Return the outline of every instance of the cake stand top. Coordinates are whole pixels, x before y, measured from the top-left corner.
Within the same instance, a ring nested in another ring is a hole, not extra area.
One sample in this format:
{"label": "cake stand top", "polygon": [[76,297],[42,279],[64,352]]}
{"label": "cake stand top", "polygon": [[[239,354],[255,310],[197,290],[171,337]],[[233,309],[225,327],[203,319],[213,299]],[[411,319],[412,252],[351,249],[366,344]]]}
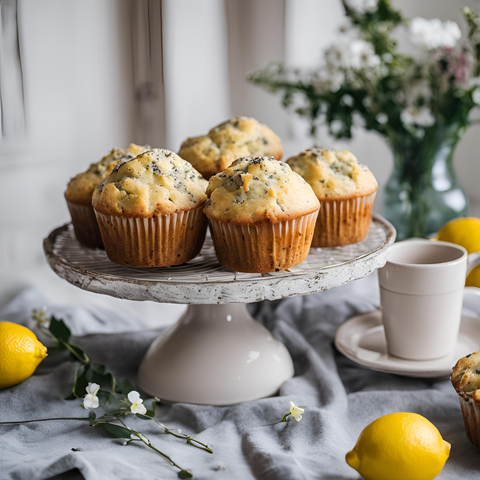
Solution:
{"label": "cake stand top", "polygon": [[380,216],[374,215],[367,238],[360,243],[336,248],[312,248],[306,260],[299,265],[286,271],[258,274],[234,272],[221,266],[216,258],[211,237],[207,237],[200,255],[186,264],[165,268],[153,268],[143,269],[127,267],[115,264],[108,259],[104,250],[87,248],[76,241],[71,224],[67,224],[54,230],[44,241],[44,251],[53,270],[61,277],[83,289],[120,298],[142,301],[147,300],[166,303],[198,304],[249,303],[266,299],[274,300],[296,295],[303,295],[333,288],[364,277],[385,264],[389,246],[395,241],[395,228]]}

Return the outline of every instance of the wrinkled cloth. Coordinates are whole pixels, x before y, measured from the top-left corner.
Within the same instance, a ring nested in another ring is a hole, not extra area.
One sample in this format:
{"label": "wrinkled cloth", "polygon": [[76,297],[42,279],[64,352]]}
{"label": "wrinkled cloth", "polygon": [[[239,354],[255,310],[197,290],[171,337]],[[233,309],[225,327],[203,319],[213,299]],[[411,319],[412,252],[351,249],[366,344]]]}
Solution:
{"label": "wrinkled cloth", "polygon": [[[448,379],[414,379],[372,371],[356,365],[336,351],[332,341],[339,325],[352,316],[378,308],[379,300],[375,276],[370,277],[331,291],[248,306],[251,313],[288,347],[295,364],[295,376],[282,386],[278,396],[226,407],[216,407],[180,404],[158,406],[157,419],[169,427],[178,429],[213,447],[212,455],[186,445],[180,440],[164,434],[153,423],[129,417],[127,421],[147,436],[157,448],[167,453],[184,468],[190,469],[196,479],[242,479],[290,480],[317,479],[334,480],[359,479],[359,474],[346,464],[345,455],[353,446],[364,427],[380,416],[399,411],[417,412],[435,423],[445,440],[452,444],[451,455],[438,479],[480,479],[480,453],[467,440],[457,396]],[[176,479],[178,472],[163,459],[138,442],[122,447],[122,440],[107,437],[102,427],[90,427],[86,422],[57,421],[16,425],[0,426],[0,479],[43,479],[76,469],[88,480],[129,479]],[[66,320],[73,331],[97,331],[99,320],[105,333],[80,336],[74,339],[94,361],[103,363],[120,378],[129,378],[135,384],[136,371],[144,353],[159,331],[144,330],[141,319],[134,319],[127,325],[112,312],[90,312],[87,307],[81,310],[69,309]],[[33,377],[18,386],[0,392],[0,421],[54,417],[86,416],[80,400],[70,401],[61,400],[71,389],[75,366],[64,352],[53,352],[42,363]],[[27,324],[29,311],[44,304],[37,291],[28,290],[22,293],[0,312],[0,319]],[[268,426],[288,413],[290,400],[306,409],[302,420]],[[132,324],[138,327],[136,331],[121,332],[122,327],[132,330]],[[50,311],[61,316],[52,304]],[[82,329],[73,327],[82,322]]]}

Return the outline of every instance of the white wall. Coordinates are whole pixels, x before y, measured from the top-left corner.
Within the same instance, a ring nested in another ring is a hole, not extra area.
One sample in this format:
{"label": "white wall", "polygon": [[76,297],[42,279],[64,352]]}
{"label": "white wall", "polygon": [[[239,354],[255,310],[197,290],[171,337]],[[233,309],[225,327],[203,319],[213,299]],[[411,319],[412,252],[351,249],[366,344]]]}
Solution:
{"label": "white wall", "polygon": [[[68,220],[63,194],[68,179],[102,156],[114,146],[123,146],[136,139],[135,102],[132,74],[131,23],[133,2],[129,0],[84,0],[80,2],[61,0],[22,0],[20,4],[20,31],[25,79],[28,133],[22,138],[0,141],[0,165],[3,205],[0,211],[0,306],[24,285],[37,285],[50,295],[65,303],[98,301],[103,297],[85,294],[57,278],[47,267],[42,250],[42,240],[50,230]],[[313,140],[305,135],[307,127],[293,114],[282,110],[278,98],[244,81],[245,72],[262,67],[270,60],[285,60],[289,65],[312,66],[319,60],[321,48],[334,41],[337,28],[344,20],[339,0],[163,0],[166,142],[166,148],[177,149],[185,137],[202,133],[233,114],[252,115],[267,123],[282,136],[287,157],[312,144]],[[385,143],[378,136],[360,131],[350,144],[332,141],[322,129],[316,143],[349,148],[371,167],[381,184],[386,181],[392,164],[391,155]],[[471,199],[480,203],[480,193],[477,185],[480,178],[479,143],[480,127],[472,127],[458,148],[455,161],[460,178]],[[471,0],[393,0],[409,16],[450,18],[462,23],[460,7],[466,4],[479,10],[480,2]],[[226,18],[232,27],[227,30]]]}

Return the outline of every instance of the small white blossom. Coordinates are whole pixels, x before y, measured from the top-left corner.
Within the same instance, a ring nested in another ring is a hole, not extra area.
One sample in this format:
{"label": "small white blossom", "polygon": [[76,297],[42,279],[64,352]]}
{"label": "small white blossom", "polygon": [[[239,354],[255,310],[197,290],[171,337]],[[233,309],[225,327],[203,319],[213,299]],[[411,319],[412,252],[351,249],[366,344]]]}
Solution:
{"label": "small white blossom", "polygon": [[351,95],[347,94],[346,94],[341,97],[341,102],[345,105],[351,107],[354,105],[354,99]]}
{"label": "small white blossom", "polygon": [[338,120],[333,120],[330,124],[330,130],[333,135],[336,135],[340,133],[342,129],[343,125],[341,121],[341,120],[336,119]]}
{"label": "small white blossom", "polygon": [[46,316],[47,308],[48,307],[44,306],[40,309],[33,309],[32,314],[32,318],[37,324],[37,328],[44,327],[48,327],[49,325],[49,318]]}
{"label": "small white blossom", "polygon": [[418,17],[411,20],[410,31],[413,42],[430,50],[436,49],[442,47],[451,47],[453,48],[461,37],[461,31],[457,23],[452,21],[447,21],[443,22],[439,19],[427,19]]}
{"label": "small white blossom", "polygon": [[290,413],[297,423],[298,422],[302,419],[302,414],[304,413],[304,409],[295,405],[291,400],[289,404],[290,406]]}
{"label": "small white blossom", "polygon": [[347,6],[358,13],[364,13],[376,11],[378,3],[378,0],[346,0]]}
{"label": "small white blossom", "polygon": [[400,117],[403,124],[408,126],[415,125],[425,127],[431,126],[435,123],[435,119],[431,112],[430,108],[425,106],[419,107],[412,105],[402,110]]}
{"label": "small white blossom", "polygon": [[480,90],[479,85],[480,87],[480,77],[475,77],[470,79],[468,84],[468,88],[475,88],[472,93],[472,99],[475,104],[480,105]]}
{"label": "small white blossom", "polygon": [[378,123],[383,124],[387,123],[388,119],[388,115],[382,112],[376,115],[376,119]]}
{"label": "small white blossom", "polygon": [[140,414],[144,415],[147,411],[146,407],[143,405],[143,401],[140,397],[140,394],[136,391],[131,391],[127,396],[131,404],[132,404],[130,408],[131,412],[135,414]]}
{"label": "small white blossom", "polygon": [[327,49],[325,53],[326,63],[335,68],[352,69],[360,70],[359,69],[375,67],[380,64],[380,59],[375,53],[372,45],[368,42],[359,38],[353,38],[349,35],[341,36],[341,40]]}
{"label": "small white blossom", "polygon": [[393,55],[391,53],[387,52],[388,53],[385,53],[381,56],[382,60],[386,63],[391,63],[393,60]]}
{"label": "small white blossom", "polygon": [[87,395],[85,397],[83,403],[84,408],[87,409],[94,409],[98,407],[99,405],[99,400],[97,396],[98,392],[101,386],[95,383],[89,382],[87,387],[86,388]]}

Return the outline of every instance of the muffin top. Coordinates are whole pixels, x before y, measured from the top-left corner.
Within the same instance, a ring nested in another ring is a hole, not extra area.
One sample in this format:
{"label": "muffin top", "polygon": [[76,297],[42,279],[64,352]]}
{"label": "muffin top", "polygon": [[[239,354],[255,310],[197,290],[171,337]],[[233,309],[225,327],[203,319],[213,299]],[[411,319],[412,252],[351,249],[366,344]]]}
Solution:
{"label": "muffin top", "polygon": [[110,153],[103,157],[99,162],[91,164],[89,168],[84,172],[77,175],[70,180],[65,194],[65,198],[73,203],[85,205],[91,205],[93,191],[97,185],[101,183],[111,172],[116,163],[125,159],[133,159],[137,155],[150,148],[147,146],[139,146],[133,143],[126,149],[112,149]]}
{"label": "muffin top", "polygon": [[348,199],[372,194],[379,188],[374,176],[366,166],[359,163],[357,159],[351,152],[343,150],[337,151],[330,148],[312,148],[303,151],[299,155],[289,158],[287,162],[293,170],[304,178],[312,187],[315,193],[320,200]]}
{"label": "muffin top", "polygon": [[476,352],[461,358],[454,367],[452,372],[451,381],[458,394],[469,394],[477,404],[480,404],[480,351]]}
{"label": "muffin top", "polygon": [[277,223],[286,220],[290,220],[316,211],[319,207],[319,202],[310,186],[284,162],[278,162],[274,157],[258,156],[241,158],[235,161],[222,172],[210,178],[207,190],[208,199],[204,211],[210,219],[226,223],[246,225],[260,225]]}
{"label": "muffin top", "polygon": [[181,146],[179,155],[191,163],[207,180],[213,175],[222,171],[238,158],[253,155],[270,155],[279,160],[283,154],[283,149],[277,135],[265,125],[252,118],[244,117],[235,117],[211,129],[207,135],[188,138]]}
{"label": "muffin top", "polygon": [[132,159],[119,162],[108,177],[95,189],[92,200],[94,209],[105,214],[133,217],[151,217],[155,215],[168,215],[174,213],[193,209],[203,205],[207,197],[205,192],[208,182],[186,161],[173,152],[165,149],[153,149],[143,153]]}

